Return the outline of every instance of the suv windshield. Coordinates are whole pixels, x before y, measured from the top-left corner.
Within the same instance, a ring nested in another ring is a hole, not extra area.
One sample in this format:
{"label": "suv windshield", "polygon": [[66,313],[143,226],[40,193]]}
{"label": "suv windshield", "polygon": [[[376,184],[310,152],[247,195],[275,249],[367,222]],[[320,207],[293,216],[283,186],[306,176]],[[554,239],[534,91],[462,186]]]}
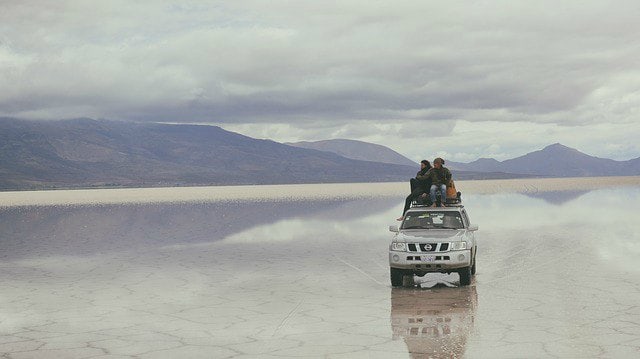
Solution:
{"label": "suv windshield", "polygon": [[400,229],[459,229],[463,228],[463,223],[459,212],[445,211],[412,211],[407,213]]}

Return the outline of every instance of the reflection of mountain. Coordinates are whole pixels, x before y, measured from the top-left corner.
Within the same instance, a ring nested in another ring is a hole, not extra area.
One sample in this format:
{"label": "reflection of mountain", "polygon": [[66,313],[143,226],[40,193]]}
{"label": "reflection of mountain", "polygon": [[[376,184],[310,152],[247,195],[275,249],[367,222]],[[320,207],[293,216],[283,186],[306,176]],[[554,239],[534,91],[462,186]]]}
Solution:
{"label": "reflection of mountain", "polygon": [[476,286],[458,288],[442,288],[427,290],[409,290],[400,288],[392,289],[391,296],[391,322],[393,333],[393,339],[401,338],[405,341],[412,358],[458,358],[464,355],[466,348],[467,338],[473,326],[477,301]]}
{"label": "reflection of mountain", "polygon": [[590,190],[574,190],[572,191],[568,190],[566,191],[549,191],[545,192],[525,193],[524,194],[529,197],[534,198],[541,199],[551,204],[557,205],[561,205],[565,203],[569,202],[578,198],[585,194],[590,192]]}
{"label": "reflection of mountain", "polygon": [[372,199],[348,201],[349,202],[344,202],[338,207],[329,211],[318,212],[313,218],[335,221],[350,221],[354,219],[370,216],[387,210],[395,206],[399,206],[401,199],[395,198],[372,198]]}
{"label": "reflection of mountain", "polygon": [[241,202],[227,203],[120,205],[66,207],[19,207],[0,210],[0,255],[12,258],[21,257],[38,251],[44,254],[89,255],[104,252],[117,252],[140,248],[151,249],[179,243],[194,243],[215,241],[237,232],[285,218],[300,216],[309,216],[321,211],[336,207],[345,202],[333,201],[316,201],[312,202],[261,202],[253,203]]}
{"label": "reflection of mountain", "polygon": [[0,257],[15,259],[39,253],[43,255],[94,255],[100,253],[148,250],[175,244],[202,243],[216,241],[245,230],[289,218],[300,217],[335,218],[334,212],[341,213],[351,220],[386,210],[396,203],[392,200],[373,199],[353,201],[339,200],[329,201],[256,202],[198,203],[186,203],[131,205],[115,205],[60,207],[20,207],[0,209]]}

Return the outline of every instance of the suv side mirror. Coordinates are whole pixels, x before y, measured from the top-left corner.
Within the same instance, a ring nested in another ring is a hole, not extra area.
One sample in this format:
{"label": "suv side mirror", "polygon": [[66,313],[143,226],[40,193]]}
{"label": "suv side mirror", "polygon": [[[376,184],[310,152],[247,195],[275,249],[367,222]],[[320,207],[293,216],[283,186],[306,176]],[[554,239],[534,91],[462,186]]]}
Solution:
{"label": "suv side mirror", "polygon": [[479,227],[477,226],[479,225],[470,225],[468,228],[469,231],[477,231]]}
{"label": "suv side mirror", "polygon": [[389,227],[389,231],[391,232],[395,232],[395,233],[399,232],[398,226],[396,225],[390,225]]}

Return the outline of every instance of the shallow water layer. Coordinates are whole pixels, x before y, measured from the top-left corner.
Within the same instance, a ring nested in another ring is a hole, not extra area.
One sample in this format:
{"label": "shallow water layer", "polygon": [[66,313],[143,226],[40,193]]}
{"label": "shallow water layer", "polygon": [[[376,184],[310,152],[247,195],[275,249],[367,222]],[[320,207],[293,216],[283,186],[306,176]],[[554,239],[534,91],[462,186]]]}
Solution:
{"label": "shallow water layer", "polygon": [[196,203],[179,202],[61,206],[21,206],[0,208],[0,352],[9,358],[58,357],[88,358],[263,357],[401,358],[414,357],[514,358],[518,357],[636,357],[640,352],[640,269],[636,264],[640,251],[640,186],[631,186],[514,193],[472,191],[464,197],[472,222],[479,225],[478,272],[470,287],[458,287],[458,274],[432,274],[415,278],[415,288],[390,288],[387,259],[388,227],[401,212],[403,197],[381,190],[374,186],[357,189],[368,196],[328,195],[318,198],[290,198],[290,190],[255,202],[242,199]]}

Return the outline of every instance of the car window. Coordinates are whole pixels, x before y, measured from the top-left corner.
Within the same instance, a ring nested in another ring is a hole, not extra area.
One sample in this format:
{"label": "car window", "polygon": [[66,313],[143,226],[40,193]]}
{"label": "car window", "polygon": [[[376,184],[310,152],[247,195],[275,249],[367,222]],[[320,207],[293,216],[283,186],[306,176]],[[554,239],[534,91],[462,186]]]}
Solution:
{"label": "car window", "polygon": [[462,210],[462,213],[464,221],[466,224],[466,226],[470,226],[470,222],[471,223],[465,210]]}
{"label": "car window", "polygon": [[436,229],[440,228],[445,229],[459,229],[464,227],[463,225],[462,218],[458,212],[444,211],[414,211],[406,213],[401,229]]}

